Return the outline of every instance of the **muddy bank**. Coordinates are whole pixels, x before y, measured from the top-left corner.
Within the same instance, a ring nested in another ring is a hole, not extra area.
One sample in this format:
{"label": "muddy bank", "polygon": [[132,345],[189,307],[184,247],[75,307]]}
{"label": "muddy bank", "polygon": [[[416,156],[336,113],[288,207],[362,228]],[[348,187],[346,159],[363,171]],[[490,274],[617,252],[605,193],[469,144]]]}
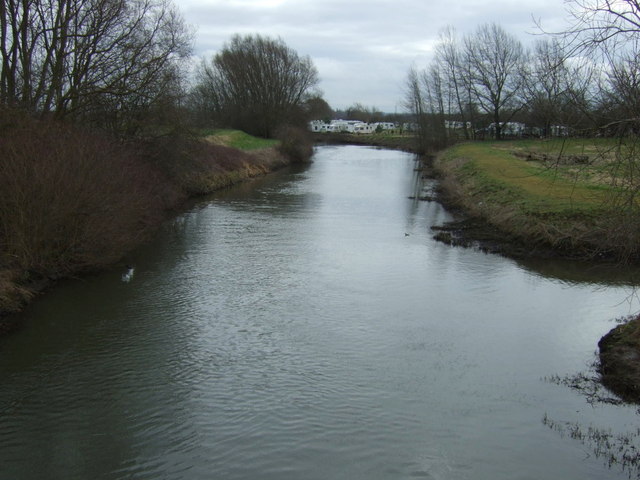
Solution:
{"label": "muddy bank", "polygon": [[560,256],[558,252],[546,247],[527,245],[522,239],[504,232],[479,218],[465,218],[437,226],[431,227],[434,233],[433,238],[448,245],[477,249],[486,253],[497,254],[516,259],[539,258],[555,258]]}
{"label": "muddy bank", "polygon": [[[477,249],[486,253],[496,254],[517,260],[536,259],[549,259],[568,260],[582,262],[593,262],[604,265],[615,264],[617,259],[612,252],[601,251],[595,252],[576,251],[568,248],[541,243],[534,241],[528,242],[527,239],[499,228],[482,218],[478,217],[466,217],[463,212],[459,212],[456,220],[432,227],[434,239],[449,245]],[[451,211],[457,211],[452,207],[448,207],[445,200],[437,200]]]}
{"label": "muddy bank", "polygon": [[640,403],[640,316],[637,316],[616,327],[602,337],[598,344],[600,362],[599,371],[603,384],[626,402]]}

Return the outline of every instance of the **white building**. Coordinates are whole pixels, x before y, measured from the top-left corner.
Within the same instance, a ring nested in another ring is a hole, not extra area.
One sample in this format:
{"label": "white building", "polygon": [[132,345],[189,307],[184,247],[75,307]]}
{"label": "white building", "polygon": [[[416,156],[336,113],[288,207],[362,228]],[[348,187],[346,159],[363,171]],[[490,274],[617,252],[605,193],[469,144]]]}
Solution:
{"label": "white building", "polygon": [[[524,135],[525,129],[525,124],[518,122],[501,122],[501,135],[507,137],[507,136],[516,137],[520,137]],[[496,135],[496,124],[492,122],[486,130],[492,135]]]}
{"label": "white building", "polygon": [[[460,130],[464,129],[465,125],[465,123],[461,121],[448,120],[444,120],[445,129]],[[471,128],[471,122],[466,122],[466,127],[469,131]]]}
{"label": "white building", "polygon": [[320,120],[314,120],[309,123],[309,127],[310,131],[323,133],[326,132],[351,133],[360,134],[370,134],[376,131],[377,124],[370,124],[355,120],[340,120],[333,120],[329,123],[326,123]]}
{"label": "white building", "polygon": [[374,124],[376,126],[376,130],[379,126],[381,130],[386,131],[390,130],[394,130],[398,128],[395,123],[391,122],[379,122]]}

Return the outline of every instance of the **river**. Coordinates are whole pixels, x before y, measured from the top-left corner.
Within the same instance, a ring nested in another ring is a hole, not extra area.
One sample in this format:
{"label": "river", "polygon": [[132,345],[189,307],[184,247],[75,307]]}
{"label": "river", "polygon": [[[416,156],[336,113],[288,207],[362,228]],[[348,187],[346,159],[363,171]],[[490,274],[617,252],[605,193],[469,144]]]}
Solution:
{"label": "river", "polygon": [[[369,479],[623,479],[639,474],[633,466],[608,465],[612,449],[639,447],[637,407],[598,402],[565,384],[575,375],[592,375],[597,340],[615,325],[614,319],[640,308],[626,272],[553,262],[523,264],[472,249],[451,247],[434,241],[429,227],[451,218],[439,203],[411,199],[433,187],[433,180],[421,180],[412,154],[357,146],[318,147],[311,166],[285,171],[212,195],[167,224],[156,238],[126,259],[132,266],[61,284],[29,306],[21,316],[25,327],[0,341],[0,480],[43,479]],[[602,447],[603,434],[612,448]]]}

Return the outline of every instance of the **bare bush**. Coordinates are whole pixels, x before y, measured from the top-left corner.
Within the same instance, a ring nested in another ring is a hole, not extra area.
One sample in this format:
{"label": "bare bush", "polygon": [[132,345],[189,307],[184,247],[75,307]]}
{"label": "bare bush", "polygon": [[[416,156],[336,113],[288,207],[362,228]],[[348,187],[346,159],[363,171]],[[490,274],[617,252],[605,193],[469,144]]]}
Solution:
{"label": "bare bush", "polygon": [[280,141],[279,150],[285,155],[290,158],[292,162],[299,163],[308,162],[313,154],[313,143],[307,130],[301,128],[289,126],[282,126],[276,133],[276,138]]}
{"label": "bare bush", "polygon": [[175,191],[163,177],[139,159],[135,151],[107,137],[80,131],[61,124],[35,121],[14,116],[0,131],[0,181],[3,187],[0,197],[0,253],[4,267],[30,272],[37,276],[59,276],[106,265],[116,260],[149,232],[148,227],[157,223],[163,218],[163,211],[175,197]]}

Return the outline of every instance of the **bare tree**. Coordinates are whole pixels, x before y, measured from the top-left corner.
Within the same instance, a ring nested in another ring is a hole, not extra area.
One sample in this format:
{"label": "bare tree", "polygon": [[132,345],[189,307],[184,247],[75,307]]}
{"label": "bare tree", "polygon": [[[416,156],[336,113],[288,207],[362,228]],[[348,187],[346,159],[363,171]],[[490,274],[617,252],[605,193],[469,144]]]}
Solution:
{"label": "bare tree", "polygon": [[591,63],[580,58],[567,58],[565,46],[556,38],[539,40],[535,45],[526,67],[526,80],[525,84],[526,98],[529,110],[536,123],[542,126],[546,134],[550,135],[550,129],[553,124],[567,125],[577,129],[587,127],[587,121],[592,121],[593,117],[594,96],[594,69]]}
{"label": "bare tree", "polygon": [[567,0],[567,6],[572,22],[568,29],[559,34],[566,39],[571,46],[573,51],[588,49],[600,49],[612,42],[624,43],[637,37],[640,32],[640,2],[636,0]]}
{"label": "bare tree", "polygon": [[474,35],[465,37],[464,44],[465,60],[468,66],[469,84],[472,93],[482,110],[491,115],[495,124],[496,138],[500,140],[502,124],[507,121],[525,105],[522,97],[523,77],[524,66],[526,62],[526,54],[519,40],[506,32],[496,24],[486,24],[479,27]]}
{"label": "bare tree", "polygon": [[420,151],[424,154],[427,150],[427,143],[428,125],[426,119],[426,111],[421,89],[419,74],[414,66],[409,71],[407,75],[404,104],[405,108],[413,117],[419,152]]}
{"label": "bare tree", "polygon": [[0,76],[0,94],[2,103],[16,105],[45,114],[97,120],[108,114],[120,118],[147,107],[161,98],[170,86],[175,86],[180,60],[190,55],[191,35],[181,17],[170,0],[59,0],[55,2],[44,0],[0,0],[0,54],[2,58],[2,72]]}
{"label": "bare tree", "polygon": [[407,77],[405,89],[405,108],[413,115],[419,151],[426,153],[439,150],[447,145],[447,138],[444,126],[443,112],[442,85],[439,71],[435,65],[427,71],[418,72],[415,68],[411,68]]}
{"label": "bare tree", "polygon": [[440,68],[448,93],[449,101],[447,102],[449,106],[448,113],[456,115],[462,123],[464,135],[466,139],[470,139],[470,133],[467,127],[467,119],[464,96],[466,80],[465,72],[461,63],[461,53],[456,36],[455,30],[451,27],[448,27],[441,33],[439,42],[436,47],[436,60]]}
{"label": "bare tree", "polygon": [[546,39],[536,42],[533,54],[528,65],[526,88],[529,108],[538,124],[542,125],[546,135],[550,135],[551,125],[555,122],[560,122],[561,103],[566,102],[567,86],[566,79],[568,74],[566,61],[564,55],[564,50],[557,39],[551,40]]}
{"label": "bare tree", "polygon": [[635,50],[622,55],[615,61],[611,63],[611,67],[607,72],[607,82],[608,84],[606,100],[609,111],[609,121],[622,120],[632,121],[636,124],[640,122],[640,51]]}
{"label": "bare tree", "polygon": [[199,72],[195,95],[201,97],[198,101],[203,108],[208,109],[217,120],[232,126],[260,136],[271,137],[280,126],[291,122],[300,117],[299,113],[311,90],[318,82],[317,71],[309,57],[301,57],[281,40],[276,40],[258,35],[236,36],[209,62],[203,61]]}

